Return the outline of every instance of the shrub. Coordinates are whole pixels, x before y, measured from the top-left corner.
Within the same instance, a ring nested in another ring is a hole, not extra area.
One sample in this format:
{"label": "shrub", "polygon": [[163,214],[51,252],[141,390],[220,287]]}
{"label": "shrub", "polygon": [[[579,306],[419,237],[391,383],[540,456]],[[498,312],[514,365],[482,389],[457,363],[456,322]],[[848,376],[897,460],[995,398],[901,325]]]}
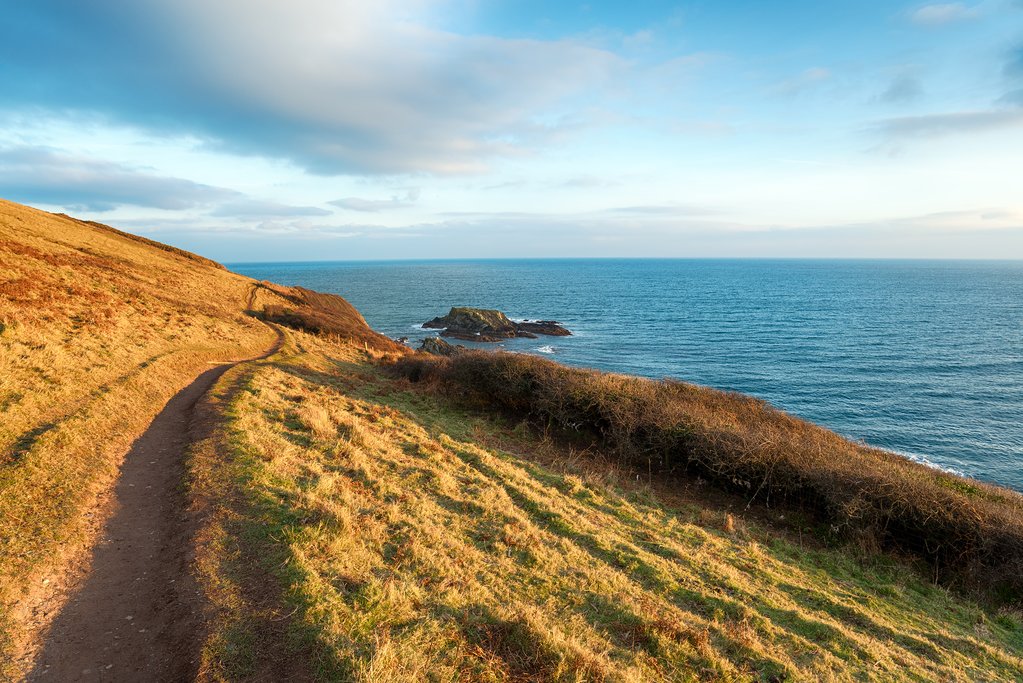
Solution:
{"label": "shrub", "polygon": [[565,367],[552,361],[519,354],[474,352],[449,358],[409,356],[394,362],[393,372],[413,382],[427,382],[478,407],[499,410],[557,432],[591,440],[624,461],[663,475],[688,472],[761,503],[797,506],[812,513],[838,538],[862,540],[929,561],[936,579],[949,584],[988,588],[1000,601],[1023,601],[1023,496],[1009,490],[945,473],[885,451],[852,442],[826,429],[787,414],[758,399],[670,380],[660,381]]}

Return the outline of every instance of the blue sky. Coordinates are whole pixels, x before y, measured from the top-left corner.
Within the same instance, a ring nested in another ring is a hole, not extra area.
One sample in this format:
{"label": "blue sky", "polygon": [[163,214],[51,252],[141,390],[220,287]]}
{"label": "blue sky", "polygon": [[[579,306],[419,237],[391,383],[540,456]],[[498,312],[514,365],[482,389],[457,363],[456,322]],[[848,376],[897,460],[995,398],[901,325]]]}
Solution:
{"label": "blue sky", "polygon": [[473,0],[224,0],[214,3],[197,0],[39,0],[8,4],[0,30],[0,197],[116,225],[226,261],[375,258],[571,256],[759,256],[1023,258],[1023,0],[934,3],[837,0],[833,2],[564,2]]}

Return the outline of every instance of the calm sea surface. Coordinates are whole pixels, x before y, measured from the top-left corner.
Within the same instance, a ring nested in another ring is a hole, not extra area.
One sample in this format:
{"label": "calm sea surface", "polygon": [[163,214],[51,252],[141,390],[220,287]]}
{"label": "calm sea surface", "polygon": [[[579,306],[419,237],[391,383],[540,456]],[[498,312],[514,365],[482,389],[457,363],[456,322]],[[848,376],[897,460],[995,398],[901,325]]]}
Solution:
{"label": "calm sea surface", "polygon": [[501,309],[513,318],[558,319],[576,334],[572,337],[511,340],[499,346],[512,350],[544,354],[563,363],[654,377],[670,376],[705,385],[749,393],[848,436],[976,477],[1023,489],[1023,262],[742,260],[497,260],[469,261],[290,263],[234,264],[231,269],[251,277],[341,294],[358,307],[372,327],[392,337],[407,336],[414,342],[434,333],[418,325],[456,305]]}

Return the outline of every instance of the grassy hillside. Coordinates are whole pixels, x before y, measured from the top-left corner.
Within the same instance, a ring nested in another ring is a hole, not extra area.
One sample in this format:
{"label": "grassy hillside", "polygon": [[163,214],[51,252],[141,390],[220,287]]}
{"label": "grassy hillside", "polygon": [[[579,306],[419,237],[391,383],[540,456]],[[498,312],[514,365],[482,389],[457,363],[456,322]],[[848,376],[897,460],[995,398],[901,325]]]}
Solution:
{"label": "grassy hillside", "polygon": [[[102,505],[126,450],[170,397],[213,362],[254,356],[268,347],[277,335],[247,312],[287,304],[296,294],[287,288],[263,287],[204,258],[103,226],[0,201],[0,549],[0,679],[11,670],[58,607],[66,567],[81,564],[105,512]],[[361,324],[367,340],[388,344]]]}
{"label": "grassy hillside", "polygon": [[[91,545],[109,510],[109,493],[127,448],[171,397],[213,362],[257,356],[282,333],[286,343],[274,356],[230,369],[199,408],[205,430],[189,455],[187,487],[199,525],[195,571],[206,602],[202,680],[515,681],[540,680],[1023,680],[1023,621],[1016,602],[966,598],[968,563],[938,567],[890,522],[899,511],[923,510],[916,540],[959,544],[970,528],[1013,542],[1019,499],[1008,492],[885,460],[882,480],[831,433],[781,415],[753,399],[575,371],[524,358],[477,354],[453,361],[408,359],[408,352],[373,331],[343,298],[242,278],[203,258],[101,226],[0,201],[0,681],[23,674],[77,567],[86,567]],[[1008,598],[1014,584],[1002,580],[1013,558],[973,544],[978,570]],[[903,491],[935,493],[928,507],[894,506]],[[837,479],[851,462],[860,479]]]}
{"label": "grassy hillside", "polygon": [[250,282],[203,259],[165,248],[108,229],[0,201],[0,466],[0,661],[10,664],[38,623],[46,622],[47,600],[61,580],[61,567],[80,562],[97,523],[85,514],[97,507],[100,496],[110,488],[125,450],[169,398],[212,361],[253,355],[270,344],[274,333],[243,313]]}
{"label": "grassy hillside", "polygon": [[444,358],[418,356],[402,359],[396,369],[400,376],[436,385],[469,404],[515,416],[572,441],[608,450],[618,459],[655,476],[696,475],[743,496],[746,500],[801,511],[820,525],[825,539],[855,543],[867,549],[890,549],[926,560],[935,581],[980,593],[999,603],[1023,604],[1023,494],[943,472],[885,451],[850,441],[829,430],[787,414],[754,397],[673,381],[658,381],[566,367],[544,359],[518,354],[476,354]]}
{"label": "grassy hillside", "polygon": [[582,452],[537,437],[527,424],[463,408],[376,367],[362,350],[293,332],[278,355],[225,377],[212,407],[226,416],[221,428],[192,456],[193,491],[201,505],[213,511],[203,536],[202,576],[212,607],[203,671],[208,680],[274,679],[293,671],[318,680],[397,681],[444,680],[735,680],[879,680],[1002,681],[1023,676],[1023,629],[1018,612],[983,608],[936,585],[906,562],[881,553],[827,547],[809,534],[803,539],[773,513],[745,514],[745,498],[715,494],[706,483],[651,480],[593,450]]}

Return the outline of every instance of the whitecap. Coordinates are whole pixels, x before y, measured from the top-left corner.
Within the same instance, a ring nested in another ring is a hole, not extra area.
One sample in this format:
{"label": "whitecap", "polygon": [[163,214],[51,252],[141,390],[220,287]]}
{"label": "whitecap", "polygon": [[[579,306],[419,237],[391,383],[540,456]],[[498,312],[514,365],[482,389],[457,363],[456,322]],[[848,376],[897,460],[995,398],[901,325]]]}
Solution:
{"label": "whitecap", "polygon": [[540,353],[549,354],[555,354],[556,352],[555,347],[548,345],[537,347],[536,351]]}
{"label": "whitecap", "polygon": [[913,461],[943,472],[959,476],[968,477],[965,473],[955,468],[941,465],[933,461],[925,455],[893,449],[870,446],[878,449]]}

